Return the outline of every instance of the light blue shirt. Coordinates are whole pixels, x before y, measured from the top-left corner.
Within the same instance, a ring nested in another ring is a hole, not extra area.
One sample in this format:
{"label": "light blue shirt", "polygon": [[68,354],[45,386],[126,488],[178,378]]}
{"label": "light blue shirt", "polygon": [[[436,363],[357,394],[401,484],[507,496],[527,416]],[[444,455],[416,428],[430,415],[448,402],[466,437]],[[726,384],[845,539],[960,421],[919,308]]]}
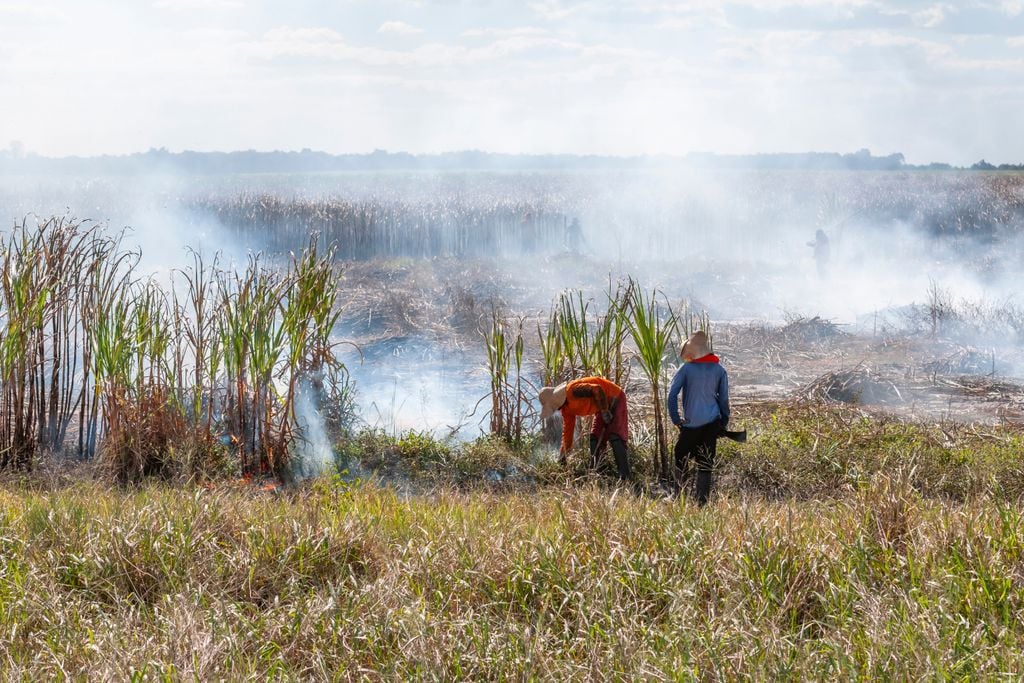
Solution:
{"label": "light blue shirt", "polygon": [[[727,422],[729,417],[728,379],[725,369],[718,362],[705,362],[699,363],[689,362],[682,365],[677,371],[672,381],[668,396],[668,409],[673,424],[687,428],[700,427],[719,419]],[[683,412],[685,419],[679,415],[679,395],[682,391]]]}

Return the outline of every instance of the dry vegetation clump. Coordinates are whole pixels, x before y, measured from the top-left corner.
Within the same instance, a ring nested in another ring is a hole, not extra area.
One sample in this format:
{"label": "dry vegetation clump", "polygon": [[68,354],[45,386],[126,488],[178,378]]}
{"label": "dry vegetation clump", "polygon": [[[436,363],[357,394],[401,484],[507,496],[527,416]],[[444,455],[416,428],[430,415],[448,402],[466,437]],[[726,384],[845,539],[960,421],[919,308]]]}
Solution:
{"label": "dry vegetation clump", "polygon": [[734,678],[738,677],[914,679],[938,675],[958,679],[1009,676],[1023,666],[1024,523],[1018,506],[993,492],[962,503],[924,499],[911,485],[912,469],[896,468],[871,476],[862,487],[830,502],[771,502],[730,497],[701,512],[679,501],[656,501],[587,487],[528,494],[438,492],[404,499],[385,489],[326,484],[284,496],[149,487],[131,495],[84,485],[44,493],[8,487],[0,495],[0,544],[3,550],[0,671],[5,678],[322,678],[481,679]]}
{"label": "dry vegetation clump", "polygon": [[845,357],[856,346],[855,339],[838,325],[820,317],[805,318],[788,314],[786,324],[781,327],[760,323],[730,324],[719,325],[716,342],[726,359],[732,362],[731,372],[747,373],[749,381],[759,382],[770,381],[790,387],[800,382],[798,375],[804,375],[809,369],[820,368],[822,363],[831,364]]}
{"label": "dry vegetation clump", "polygon": [[449,281],[444,285],[443,294],[448,303],[447,320],[453,329],[463,334],[472,333],[485,327],[485,322],[487,315],[486,307],[495,305],[496,301],[482,301],[472,287],[464,283]]}
{"label": "dry vegetation clump", "polygon": [[1024,396],[1024,390],[1020,385],[1010,382],[998,380],[992,377],[963,376],[954,379],[944,378],[935,380],[942,385],[956,389],[977,398],[988,401],[1011,403],[1021,403]]}
{"label": "dry vegetation clump", "polygon": [[787,315],[786,325],[782,327],[779,333],[787,342],[803,344],[803,345],[830,340],[845,334],[839,326],[831,321],[817,316],[809,317]]}
{"label": "dry vegetation clump", "polygon": [[430,293],[437,285],[432,273],[407,260],[382,261],[365,264],[354,264],[348,268],[344,278],[340,283],[340,295],[345,302],[346,321],[357,332],[378,337],[395,337],[429,329],[432,323],[429,307],[431,298]]}
{"label": "dry vegetation clump", "polygon": [[399,490],[422,492],[441,486],[465,490],[504,490],[522,492],[535,489],[539,485],[567,481],[567,472],[558,466],[553,454],[533,440],[513,444],[501,437],[489,435],[466,443],[451,443],[420,432],[408,432],[395,436],[380,430],[368,430],[349,435],[336,444],[338,469],[350,480],[357,477]]}
{"label": "dry vegetation clump", "polygon": [[195,254],[192,267],[173,273],[171,284],[158,283],[139,270],[140,253],[122,248],[120,237],[72,219],[57,217],[31,224],[24,220],[0,240],[0,469],[32,469],[40,452],[70,453],[82,459],[99,458],[122,483],[186,468],[185,477],[203,477],[220,470],[225,458],[216,451],[229,448],[244,472],[288,475],[291,444],[300,437],[298,401],[315,395],[320,403],[334,402],[345,387],[345,369],[334,357],[332,335],[337,319],[337,273],[332,250],[319,247],[317,237],[310,238],[303,250],[271,268],[255,254],[242,270],[226,269]]}
{"label": "dry vegetation clump", "polygon": [[[926,333],[934,339],[952,342],[965,340],[970,343],[976,343],[980,340],[991,340],[1000,342],[1019,341],[1024,335],[1024,311],[1011,300],[971,299],[959,296],[953,289],[941,286],[932,279],[926,291],[924,303],[907,306],[902,313],[902,326],[909,332]],[[992,266],[978,268],[978,272],[989,273]]]}
{"label": "dry vegetation clump", "polygon": [[958,375],[995,375],[996,358],[994,351],[984,352],[969,346],[955,345],[953,349],[937,358],[925,361],[922,365],[922,370],[931,377]]}
{"label": "dry vegetation clump", "polygon": [[940,377],[935,379],[934,383],[939,391],[944,391],[955,397],[965,397],[973,402],[993,407],[996,415],[1002,422],[1021,425],[1021,412],[1024,407],[1024,389],[1020,385],[995,379],[991,377],[961,376],[953,378]]}
{"label": "dry vegetation clump", "polygon": [[839,370],[826,373],[809,383],[800,390],[799,394],[810,400],[824,400],[857,405],[874,405],[903,400],[897,386],[867,365],[862,364],[852,368]]}
{"label": "dry vegetation clump", "polygon": [[344,326],[364,344],[371,344],[379,340],[414,335],[430,337],[439,343],[456,344],[469,340],[478,341],[481,331],[487,327],[492,307],[504,308],[503,292],[507,296],[510,285],[495,272],[480,272],[480,265],[454,260],[437,259],[426,262],[401,259],[346,263],[344,278],[340,282],[339,298],[344,302]]}

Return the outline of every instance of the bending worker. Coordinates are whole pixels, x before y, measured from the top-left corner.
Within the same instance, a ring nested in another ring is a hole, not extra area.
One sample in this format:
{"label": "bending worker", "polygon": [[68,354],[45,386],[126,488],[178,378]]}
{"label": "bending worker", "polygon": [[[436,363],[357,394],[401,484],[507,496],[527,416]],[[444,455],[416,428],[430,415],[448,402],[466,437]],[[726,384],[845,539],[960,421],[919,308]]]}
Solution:
{"label": "bending worker", "polygon": [[[678,473],[689,458],[695,457],[697,462],[696,501],[701,506],[706,504],[710,495],[717,437],[726,429],[729,418],[728,378],[725,370],[719,363],[719,358],[710,352],[706,333],[698,330],[683,345],[680,354],[684,362],[674,376],[668,395],[668,408],[672,422],[679,428],[679,436],[673,452]],[[683,416],[679,413],[679,396],[682,392]]]}
{"label": "bending worker", "polygon": [[553,387],[544,387],[540,390],[539,397],[542,408],[540,418],[544,421],[556,411],[561,412],[563,422],[560,455],[562,464],[567,465],[567,456],[572,447],[577,417],[595,415],[589,441],[592,464],[596,467],[605,443],[610,443],[615,458],[619,479],[629,480],[631,475],[626,444],[628,440],[627,409],[626,395],[621,388],[614,383],[602,377],[584,377]]}

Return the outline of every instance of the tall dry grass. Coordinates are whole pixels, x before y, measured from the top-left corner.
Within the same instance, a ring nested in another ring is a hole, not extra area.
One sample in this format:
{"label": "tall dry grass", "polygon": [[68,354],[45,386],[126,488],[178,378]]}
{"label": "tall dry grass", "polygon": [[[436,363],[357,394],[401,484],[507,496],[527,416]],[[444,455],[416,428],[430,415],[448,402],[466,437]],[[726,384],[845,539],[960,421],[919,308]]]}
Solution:
{"label": "tall dry grass", "polygon": [[242,470],[286,476],[291,443],[298,437],[295,401],[299,390],[314,391],[327,400],[345,384],[344,368],[335,357],[331,337],[338,315],[338,272],[333,249],[323,249],[315,238],[288,261],[270,264],[255,254],[243,270],[227,268],[194,255],[191,267],[176,273],[170,285],[147,278],[138,266],[140,254],[121,247],[120,237],[68,218],[51,218],[33,224],[25,220],[0,240],[0,469],[31,469],[40,451],[69,451],[81,458],[100,457],[122,482],[165,472],[174,449],[195,451],[187,461],[199,466],[207,455],[214,462],[221,438],[228,437]]}
{"label": "tall dry grass", "polygon": [[0,576],[0,671],[5,678],[241,678],[612,679],[857,678],[886,679],[1011,677],[1023,666],[1024,522],[1019,505],[990,491],[959,503],[924,497],[910,485],[912,473],[899,468],[872,478],[864,488],[827,502],[776,502],[728,497],[701,511],[679,501],[658,501],[589,488],[548,488],[535,495],[445,492],[405,499],[386,489],[325,484],[285,496],[150,487],[130,495],[86,485],[46,492],[7,487],[0,491],[0,541],[5,559]]}

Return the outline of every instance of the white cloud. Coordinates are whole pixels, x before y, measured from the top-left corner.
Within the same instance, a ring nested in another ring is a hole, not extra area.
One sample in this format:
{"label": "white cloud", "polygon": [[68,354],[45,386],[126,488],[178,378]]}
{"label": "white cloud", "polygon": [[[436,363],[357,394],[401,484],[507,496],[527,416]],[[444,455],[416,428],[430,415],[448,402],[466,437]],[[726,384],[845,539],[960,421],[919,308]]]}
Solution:
{"label": "white cloud", "polygon": [[154,0],[152,7],[159,9],[165,9],[173,11],[199,10],[216,9],[234,9],[241,8],[244,3],[240,0]]}
{"label": "white cloud", "polygon": [[685,31],[695,28],[698,24],[697,18],[693,16],[687,16],[683,17],[672,17],[661,20],[656,26],[658,29],[667,30],[681,30]]}
{"label": "white cloud", "polygon": [[1002,0],[999,5],[1004,12],[1012,17],[1016,17],[1024,12],[1024,0]]}
{"label": "white cloud", "polygon": [[[947,66],[953,69],[957,69],[971,71],[999,71],[1020,74],[1024,74],[1024,59],[952,59],[947,62]],[[1010,83],[1006,83],[1004,87],[1008,88],[1015,87]],[[1016,86],[1019,91],[1020,86]]]}
{"label": "white cloud", "polygon": [[423,32],[423,29],[404,22],[395,20],[396,21],[386,21],[377,29],[377,33],[383,34],[406,35],[415,35]]}
{"label": "white cloud", "polygon": [[461,33],[462,37],[475,38],[487,37],[494,38],[500,38],[516,36],[534,36],[549,35],[550,33],[547,29],[539,27],[527,26],[507,28],[479,28],[469,29]]}
{"label": "white cloud", "polygon": [[853,8],[883,5],[875,0],[724,0],[724,4],[729,4],[763,10],[776,11],[792,8]]}
{"label": "white cloud", "polygon": [[945,43],[922,39],[899,33],[884,31],[859,31],[857,32],[849,32],[845,40],[841,39],[840,43],[846,46],[889,49],[889,48],[917,50],[932,58],[946,57],[953,53],[953,48]]}
{"label": "white cloud", "polygon": [[262,39],[249,45],[249,51],[254,56],[271,61],[290,58],[303,58],[330,61],[350,61],[377,67],[437,67],[473,64],[527,54],[538,50],[551,49],[596,56],[622,57],[623,51],[604,45],[586,45],[543,36],[520,35],[501,39],[480,47],[471,48],[441,43],[429,43],[410,50],[394,50],[353,45],[345,41],[339,33],[329,28],[302,28],[280,27],[266,33]]}
{"label": "white cloud", "polygon": [[[720,12],[725,6],[741,7],[764,11],[779,11],[794,8],[817,8],[850,9],[869,7],[885,9],[887,4],[882,0],[689,0],[678,2],[667,0],[629,0],[621,2],[590,0],[578,0],[574,3],[563,0],[535,0],[528,5],[531,10],[547,20],[559,20],[582,14],[607,14],[615,11],[666,15],[681,14],[694,15]],[[1024,2],[1024,0],[1003,0],[1007,2]]]}
{"label": "white cloud", "polygon": [[41,3],[0,3],[0,16],[9,16],[39,21],[66,21],[69,17],[64,12],[54,7]]}
{"label": "white cloud", "polygon": [[936,5],[923,10],[919,11],[912,14],[912,19],[916,25],[926,28],[935,28],[942,24],[946,17],[947,7],[942,5]]}
{"label": "white cloud", "polygon": [[1024,36],[1020,36],[1007,39],[1007,45],[1011,47],[1024,47]]}
{"label": "white cloud", "polygon": [[186,41],[196,43],[203,43],[221,45],[226,45],[235,43],[246,38],[248,35],[245,31],[238,29],[234,29],[214,27],[201,27],[185,30],[181,35]]}
{"label": "white cloud", "polygon": [[585,13],[589,11],[607,11],[608,7],[598,2],[579,2],[572,4],[566,4],[559,0],[539,0],[528,4],[529,8],[542,18],[548,21],[562,20],[577,14]]}

